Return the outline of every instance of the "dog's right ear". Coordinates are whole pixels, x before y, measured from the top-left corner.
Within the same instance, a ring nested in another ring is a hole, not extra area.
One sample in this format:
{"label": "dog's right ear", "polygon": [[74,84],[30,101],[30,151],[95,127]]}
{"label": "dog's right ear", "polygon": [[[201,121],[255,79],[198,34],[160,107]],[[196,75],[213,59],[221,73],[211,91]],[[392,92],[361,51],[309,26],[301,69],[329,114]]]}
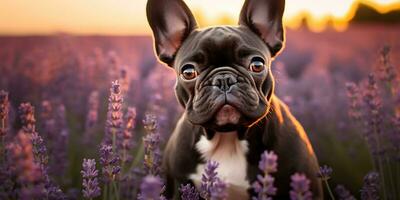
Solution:
{"label": "dog's right ear", "polygon": [[197,28],[197,24],[193,15],[189,9],[183,1],[184,0],[148,0],[146,10],[147,14],[147,18],[154,35],[155,43],[155,48],[159,59],[170,66],[172,66],[176,53],[182,44],[183,42],[192,31]]}

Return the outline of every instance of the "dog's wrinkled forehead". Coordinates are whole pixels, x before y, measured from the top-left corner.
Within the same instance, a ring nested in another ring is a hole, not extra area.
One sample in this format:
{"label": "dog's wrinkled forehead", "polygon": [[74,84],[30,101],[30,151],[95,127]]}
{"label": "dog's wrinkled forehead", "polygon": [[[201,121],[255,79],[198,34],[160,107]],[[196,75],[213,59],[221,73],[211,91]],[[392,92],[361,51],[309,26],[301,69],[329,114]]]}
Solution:
{"label": "dog's wrinkled forehead", "polygon": [[219,66],[229,65],[237,61],[246,56],[255,55],[259,55],[267,58],[270,57],[270,53],[266,44],[250,30],[246,27],[232,26],[218,26],[194,31],[190,34],[187,40],[186,39],[177,53],[174,65],[176,69],[181,65],[187,62],[194,62],[208,65]]}

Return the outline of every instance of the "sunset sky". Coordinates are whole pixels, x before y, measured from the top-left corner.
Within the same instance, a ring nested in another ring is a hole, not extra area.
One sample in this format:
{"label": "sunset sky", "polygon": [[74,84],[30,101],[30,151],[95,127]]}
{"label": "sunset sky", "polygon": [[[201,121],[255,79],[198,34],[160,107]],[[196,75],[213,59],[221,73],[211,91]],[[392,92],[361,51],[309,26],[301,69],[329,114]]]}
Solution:
{"label": "sunset sky", "polygon": [[[48,34],[60,32],[64,32],[78,34],[90,34],[137,35],[150,34],[145,15],[145,8],[146,0],[0,0],[0,34],[6,35],[13,34],[25,35],[30,34]],[[294,28],[298,27],[302,18],[307,16],[312,30],[318,31],[323,30],[327,20],[332,18],[334,26],[337,30],[341,30],[345,28],[348,21],[354,13],[356,2],[361,1],[376,8],[379,12],[386,12],[391,10],[400,8],[400,0],[286,0],[285,22],[287,26]],[[202,26],[214,25],[223,23],[235,24],[244,0],[187,0],[185,1],[195,14]]]}

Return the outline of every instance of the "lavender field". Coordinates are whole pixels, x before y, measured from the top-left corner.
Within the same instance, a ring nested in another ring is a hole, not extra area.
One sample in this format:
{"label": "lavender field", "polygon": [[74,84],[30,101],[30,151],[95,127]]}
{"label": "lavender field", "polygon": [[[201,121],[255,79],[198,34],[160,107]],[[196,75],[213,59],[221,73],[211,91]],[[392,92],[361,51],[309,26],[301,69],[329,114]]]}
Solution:
{"label": "lavender field", "polygon": [[[148,36],[124,37],[98,36],[77,36],[60,34],[55,36],[0,37],[0,134],[1,139],[0,188],[0,199],[163,199],[161,195],[163,184],[160,163],[164,146],[182,110],[174,97],[175,72],[158,63],[153,53],[152,39]],[[309,136],[321,166],[320,178],[328,183],[335,199],[400,199],[400,26],[354,25],[344,32],[329,30],[319,33],[310,32],[306,29],[288,30],[285,50],[273,63],[273,71],[276,81],[276,94],[285,102],[304,127]],[[198,192],[189,185],[181,186],[182,199],[224,199],[223,193],[224,181],[216,179],[217,192],[209,188]],[[294,194],[303,192],[304,199],[312,199],[311,194],[298,190],[304,186],[307,190],[307,178],[298,173],[292,177]],[[263,159],[279,160],[272,152],[266,152]],[[211,175],[217,164],[210,162],[207,167]],[[326,199],[332,198],[325,188]]]}

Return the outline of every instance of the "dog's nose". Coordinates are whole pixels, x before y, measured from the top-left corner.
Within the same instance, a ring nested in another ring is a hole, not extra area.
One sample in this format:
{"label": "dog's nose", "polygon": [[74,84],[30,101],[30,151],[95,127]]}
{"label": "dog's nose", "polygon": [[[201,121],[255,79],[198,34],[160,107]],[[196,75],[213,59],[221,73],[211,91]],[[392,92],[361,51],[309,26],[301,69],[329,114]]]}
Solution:
{"label": "dog's nose", "polygon": [[228,91],[232,85],[233,85],[237,83],[237,78],[232,74],[218,74],[213,78],[212,85],[215,86],[219,87],[222,91]]}

